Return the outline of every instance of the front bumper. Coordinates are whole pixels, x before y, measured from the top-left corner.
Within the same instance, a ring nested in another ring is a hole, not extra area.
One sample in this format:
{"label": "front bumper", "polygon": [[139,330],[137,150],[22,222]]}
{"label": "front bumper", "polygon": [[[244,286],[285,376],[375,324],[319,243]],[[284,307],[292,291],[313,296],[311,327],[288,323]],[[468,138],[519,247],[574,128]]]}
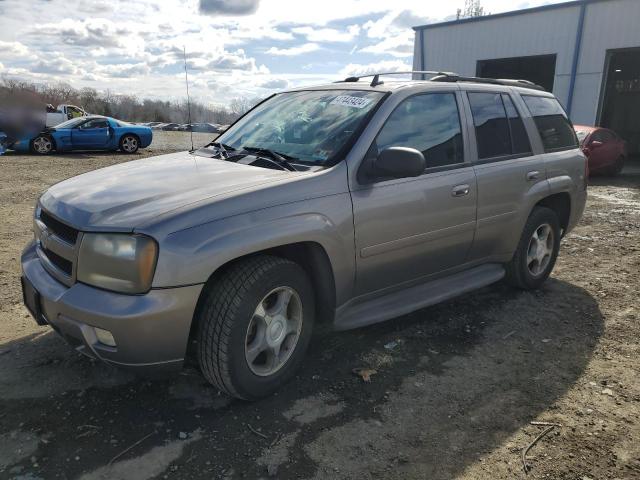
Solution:
{"label": "front bumper", "polygon": [[[144,295],[124,295],[77,283],[70,287],[61,284],[44,269],[36,253],[35,244],[31,243],[25,249],[21,258],[23,276],[32,284],[39,294],[41,312],[47,323],[79,352],[108,363],[137,370],[158,371],[179,370],[183,365],[193,314],[203,285],[196,285],[176,288],[154,289]],[[98,341],[93,326],[112,332],[117,347],[110,347]]]}

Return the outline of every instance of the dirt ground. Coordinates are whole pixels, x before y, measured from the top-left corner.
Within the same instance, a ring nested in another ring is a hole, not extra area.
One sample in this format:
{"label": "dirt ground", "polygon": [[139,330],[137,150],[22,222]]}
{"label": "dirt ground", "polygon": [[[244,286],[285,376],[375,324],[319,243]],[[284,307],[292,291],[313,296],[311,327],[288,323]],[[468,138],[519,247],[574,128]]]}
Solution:
{"label": "dirt ground", "polygon": [[[554,275],[539,292],[518,292],[500,284],[377,326],[341,333],[324,330],[316,332],[302,372],[276,395],[257,403],[234,402],[207,385],[195,367],[169,379],[142,379],[82,357],[47,328],[37,327],[21,304],[19,254],[31,236],[31,216],[36,196],[54,182],[98,167],[188,148],[188,135],[170,132],[156,135],[153,147],[133,156],[117,154],[76,154],[41,157],[10,154],[0,157],[0,205],[0,479],[228,479],[237,478],[372,479],[640,479],[640,301],[640,167],[631,165],[618,179],[593,178],[583,222],[564,240]],[[531,424],[532,420],[562,424],[536,443],[527,454],[530,473],[524,474],[521,452],[546,428]],[[351,373],[354,366],[376,369],[369,384]]]}

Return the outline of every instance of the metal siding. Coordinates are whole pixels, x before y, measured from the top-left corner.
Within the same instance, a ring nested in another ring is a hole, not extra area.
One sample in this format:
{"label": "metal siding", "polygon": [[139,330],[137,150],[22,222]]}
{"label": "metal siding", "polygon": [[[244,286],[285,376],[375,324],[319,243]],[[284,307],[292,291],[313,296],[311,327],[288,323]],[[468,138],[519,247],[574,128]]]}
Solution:
{"label": "metal siding", "polygon": [[[453,71],[465,75],[475,76],[477,60],[483,60],[545,54],[556,54],[556,68],[553,92],[566,107],[570,83],[573,58],[581,4],[573,3],[563,7],[559,5],[553,8],[464,23],[433,26],[424,30],[425,69]],[[640,18],[640,0],[612,0],[599,2],[587,2],[582,43],[578,64],[573,96],[572,117],[575,123],[595,124],[607,49],[634,47],[640,47],[640,29],[637,25]],[[419,36],[415,36],[414,68],[420,65]]]}
{"label": "metal siding", "polygon": [[625,48],[640,47],[640,29],[637,24],[640,17],[640,2],[636,0],[618,0],[614,2],[593,3],[588,5],[585,19],[583,40],[580,59],[577,72],[572,117],[575,123],[588,124],[595,124],[603,77],[607,50]]}

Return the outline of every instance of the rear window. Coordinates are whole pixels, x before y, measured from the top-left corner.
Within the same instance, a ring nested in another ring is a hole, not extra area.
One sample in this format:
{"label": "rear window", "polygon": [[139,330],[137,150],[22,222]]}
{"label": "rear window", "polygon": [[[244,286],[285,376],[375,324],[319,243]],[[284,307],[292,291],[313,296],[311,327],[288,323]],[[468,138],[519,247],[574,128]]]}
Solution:
{"label": "rear window", "polygon": [[578,147],[578,139],[574,130],[564,110],[555,98],[543,97],[527,95],[521,95],[530,112],[534,120],[542,140],[545,152],[551,152],[570,149]]}

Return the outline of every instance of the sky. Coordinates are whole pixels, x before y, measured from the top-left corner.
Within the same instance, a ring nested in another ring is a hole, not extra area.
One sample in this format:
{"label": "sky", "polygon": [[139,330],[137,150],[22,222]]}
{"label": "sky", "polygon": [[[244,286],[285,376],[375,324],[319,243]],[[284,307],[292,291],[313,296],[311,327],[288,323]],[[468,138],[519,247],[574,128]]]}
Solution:
{"label": "sky", "polygon": [[[456,9],[464,6],[464,0],[129,0],[0,0],[0,76],[38,82],[65,82],[76,88],[89,87],[118,94],[130,94],[145,98],[175,100],[185,97],[183,47],[186,52],[191,97],[209,104],[226,105],[235,97],[264,97],[276,91],[296,86],[317,84],[378,70],[411,70],[414,35],[413,26],[455,19]],[[553,3],[562,3],[558,0],[483,0],[482,5],[490,14]]]}

